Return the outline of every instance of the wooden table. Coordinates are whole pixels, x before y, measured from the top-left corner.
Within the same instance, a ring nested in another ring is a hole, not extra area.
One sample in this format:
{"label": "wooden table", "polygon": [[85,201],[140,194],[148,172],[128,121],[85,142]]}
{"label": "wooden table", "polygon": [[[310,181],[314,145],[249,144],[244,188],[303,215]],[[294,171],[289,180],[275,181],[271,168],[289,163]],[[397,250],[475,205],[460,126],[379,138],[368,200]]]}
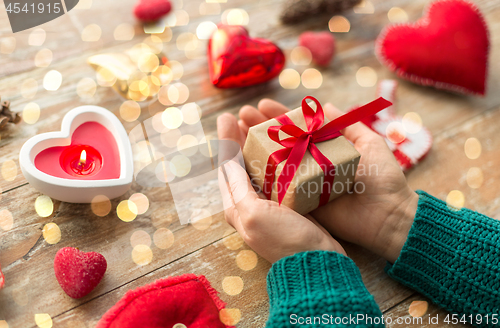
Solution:
{"label": "wooden table", "polygon": [[[34,201],[41,195],[27,183],[19,168],[18,158],[21,145],[34,134],[59,130],[63,115],[76,106],[90,104],[104,106],[120,117],[119,109],[124,100],[110,88],[98,86],[92,98],[82,98],[77,93],[77,84],[84,78],[96,79],[95,73],[85,62],[90,55],[106,52],[121,52],[148,37],[130,14],[135,0],[80,0],[82,7],[40,27],[47,33],[42,45],[29,45],[32,29],[15,34],[15,48],[12,53],[12,36],[5,11],[1,10],[0,25],[2,44],[0,59],[0,91],[2,98],[11,100],[13,111],[22,111],[28,103],[37,103],[41,116],[28,124],[24,122],[1,131],[0,154],[3,176],[0,180],[0,208],[2,219],[0,242],[0,262],[6,277],[6,288],[0,291],[0,320],[6,320],[8,327],[36,327],[35,314],[49,314],[54,327],[93,327],[102,315],[129,290],[169,276],[192,273],[205,275],[225,301],[239,327],[263,327],[268,315],[266,275],[271,264],[259,257],[256,265],[239,266],[236,258],[252,255],[232,228],[225,222],[222,214],[213,216],[211,224],[203,230],[179,224],[169,188],[143,188],[137,184],[120,199],[112,200],[110,213],[104,217],[95,216],[90,205],[53,202],[53,210],[37,213]],[[321,70],[323,82],[319,89],[309,90],[301,85],[295,90],[283,90],[277,79],[263,85],[238,90],[218,90],[210,84],[204,51],[190,59],[175,46],[178,36],[186,32],[196,34],[196,27],[203,21],[219,22],[224,11],[231,8],[242,8],[248,13],[250,34],[272,39],[289,54],[297,44],[297,37],[302,31],[327,29],[327,21],[313,20],[294,26],[283,26],[277,21],[282,1],[259,1],[229,0],[225,3],[207,4],[200,0],[174,1],[178,23],[188,24],[171,28],[172,40],[164,43],[164,51],[170,59],[181,63],[185,71],[180,80],[190,91],[188,102],[195,102],[203,109],[202,123],[207,136],[216,136],[216,117],[223,112],[236,113],[243,104],[256,105],[261,98],[267,97],[278,100],[294,109],[305,95],[312,95],[324,102],[330,101],[342,109],[373,100],[376,87],[361,87],[356,80],[356,73],[362,65],[373,68],[379,80],[395,77],[374,58],[374,41],[383,26],[389,23],[388,12],[394,5],[403,8],[411,21],[418,19],[428,0],[371,1],[375,12],[362,15],[351,10],[344,14],[351,24],[349,33],[335,33],[338,51],[332,66]],[[397,94],[398,115],[416,111],[434,136],[434,146],[428,157],[407,175],[411,187],[423,189],[443,199],[453,190],[460,190],[465,197],[465,206],[494,217],[500,216],[499,157],[500,96],[500,0],[481,0],[476,1],[486,17],[491,37],[488,95],[484,98],[459,96],[401,81]],[[68,246],[102,253],[108,260],[108,270],[102,282],[90,295],[78,300],[70,299],[58,285],[53,272],[53,259],[58,249]],[[343,242],[348,253],[359,266],[365,283],[386,316],[410,318],[408,310],[413,301],[426,300],[423,296],[391,280],[384,272],[385,261],[366,250]],[[130,223],[121,221],[116,214],[116,206],[134,193],[143,193],[149,200],[149,209]],[[132,242],[150,245],[152,262],[140,266],[133,261],[131,236],[138,231]],[[151,240],[158,229],[170,229],[175,241],[168,249],[160,249]],[[62,73],[62,83],[57,91],[47,91],[43,86],[44,75],[52,69]],[[122,121],[127,131],[165,107],[157,103],[143,108],[139,119],[133,122]],[[478,159],[469,159],[463,150],[467,138],[477,138],[483,147]],[[47,223],[55,223],[61,231],[60,242],[49,244],[41,233]],[[131,24],[135,33],[133,40],[115,41],[114,32],[119,24]],[[471,167],[480,168],[485,180],[479,188],[471,188],[467,182],[467,173]],[[98,41],[86,42],[81,39],[82,31],[91,24],[97,24],[102,32]],[[40,49],[52,50],[53,59],[49,67],[36,67],[34,59]],[[439,314],[442,327],[448,326],[441,321],[446,313],[430,304],[426,317]],[[222,286],[232,280],[243,281],[243,288]],[[301,72],[309,67],[295,65],[288,61],[287,66]],[[390,327],[417,327],[421,325],[402,323]],[[32,44],[43,41],[33,36]],[[13,225],[9,224],[9,214],[13,216]],[[0,327],[7,327],[4,321],[0,321]]]}

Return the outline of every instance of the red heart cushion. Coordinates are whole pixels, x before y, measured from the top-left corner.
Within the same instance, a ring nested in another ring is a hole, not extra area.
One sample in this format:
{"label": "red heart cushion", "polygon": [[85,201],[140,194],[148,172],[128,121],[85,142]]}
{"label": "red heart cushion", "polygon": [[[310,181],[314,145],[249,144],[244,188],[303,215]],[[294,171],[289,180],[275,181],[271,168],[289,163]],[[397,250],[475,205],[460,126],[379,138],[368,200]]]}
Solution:
{"label": "red heart cushion", "polygon": [[216,290],[212,288],[204,276],[197,276],[193,274],[187,274],[156,281],[152,284],[127,292],[124,297],[109,310],[105,314],[97,324],[95,328],[135,328],[139,327],[150,328],[171,328],[179,322],[189,328],[235,328],[224,325],[219,318],[219,312],[225,307],[225,303],[218,298]]}
{"label": "red heart cushion", "polygon": [[283,52],[274,44],[266,39],[256,38],[250,38],[247,31],[244,27],[240,26],[219,25],[209,41],[208,48],[208,59],[210,78],[213,84],[220,88],[226,88],[245,87],[265,82],[277,76],[283,69],[285,62],[285,58]]}
{"label": "red heart cushion", "polygon": [[469,94],[485,95],[489,42],[489,33],[484,19],[478,8],[472,3],[460,0],[444,0],[432,3],[422,18],[414,24],[404,24],[390,25],[383,30],[376,41],[376,54],[380,61],[400,77],[422,85],[429,85],[439,88]]}
{"label": "red heart cushion", "polygon": [[134,10],[134,14],[136,17],[138,19],[145,22],[155,21],[159,19],[171,11],[171,4],[169,0],[139,0],[139,2],[135,5]]}

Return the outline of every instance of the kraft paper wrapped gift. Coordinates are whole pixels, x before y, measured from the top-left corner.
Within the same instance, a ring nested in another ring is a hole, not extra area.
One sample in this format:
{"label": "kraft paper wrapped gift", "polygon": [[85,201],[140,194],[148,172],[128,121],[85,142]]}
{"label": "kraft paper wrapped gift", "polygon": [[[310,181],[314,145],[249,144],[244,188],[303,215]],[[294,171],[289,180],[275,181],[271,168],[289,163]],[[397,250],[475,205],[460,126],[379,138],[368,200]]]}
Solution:
{"label": "kraft paper wrapped gift", "polygon": [[[324,172],[308,150],[303,158],[297,171],[291,182],[284,198],[282,204],[296,211],[301,214],[305,214],[317,208],[319,205],[324,177]],[[360,158],[360,154],[345,137],[341,136],[336,138],[315,144],[318,148],[336,167],[335,179],[329,201],[335,199],[353,188],[355,175]],[[249,128],[248,136],[243,151],[246,169],[250,176],[253,185],[262,191],[269,155],[283,147],[268,137],[268,127],[281,125],[275,118]],[[302,130],[307,131],[305,120],[300,107],[285,114]],[[283,169],[286,160],[278,165],[275,176],[271,200],[278,201],[277,188],[277,178]],[[329,122],[325,119],[325,124]]]}

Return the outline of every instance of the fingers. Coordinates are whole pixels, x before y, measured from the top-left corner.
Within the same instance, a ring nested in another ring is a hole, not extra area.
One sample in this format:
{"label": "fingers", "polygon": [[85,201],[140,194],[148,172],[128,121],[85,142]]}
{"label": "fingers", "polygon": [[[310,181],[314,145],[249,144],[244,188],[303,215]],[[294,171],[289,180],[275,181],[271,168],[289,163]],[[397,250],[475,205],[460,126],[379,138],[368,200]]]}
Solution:
{"label": "fingers", "polygon": [[235,206],[227,179],[224,172],[222,167],[219,168],[218,176],[219,188],[221,192],[223,205],[225,216],[226,221],[233,227],[242,235],[244,234],[244,230],[241,223],[241,219]]}
{"label": "fingers", "polygon": [[250,127],[259,124],[268,120],[268,118],[256,108],[252,106],[246,105],[240,109],[239,114],[239,115],[241,119],[246,125]]}
{"label": "fingers", "polygon": [[240,128],[237,121],[236,117],[233,115],[228,113],[224,113],[217,118],[217,126],[218,138],[221,140],[230,140],[238,142],[241,148],[243,148],[243,141]]}
{"label": "fingers", "polygon": [[259,199],[257,194],[251,184],[247,173],[244,168],[234,161],[228,161],[223,167],[225,171],[230,192],[231,192],[232,198],[236,208],[241,215],[247,215],[253,211],[255,206],[255,201]]}
{"label": "fingers", "polygon": [[[355,144],[362,137],[368,137],[379,136],[375,132],[362,123],[359,122],[352,125],[341,131],[347,139]],[[324,107],[325,113],[328,119],[333,120],[338,117],[343,115],[344,113],[328,102]]]}
{"label": "fingers", "polygon": [[281,115],[289,111],[287,107],[280,103],[270,99],[263,99],[259,102],[258,107],[259,111],[267,117],[268,119],[276,117]]}
{"label": "fingers", "polygon": [[249,127],[244,121],[240,119],[239,121],[238,119],[238,124],[240,128],[240,129],[246,136],[248,133]]}

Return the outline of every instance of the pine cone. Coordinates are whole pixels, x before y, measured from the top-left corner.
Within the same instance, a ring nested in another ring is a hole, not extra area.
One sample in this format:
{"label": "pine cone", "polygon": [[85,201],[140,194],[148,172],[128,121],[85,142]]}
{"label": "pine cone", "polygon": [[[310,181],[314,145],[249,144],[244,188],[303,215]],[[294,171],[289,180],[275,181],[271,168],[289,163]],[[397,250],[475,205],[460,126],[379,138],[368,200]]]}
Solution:
{"label": "pine cone", "polygon": [[0,105],[0,129],[3,129],[8,123],[12,123],[16,124],[20,122],[21,118],[19,114],[14,112],[10,111],[10,102],[8,101],[2,101]]}
{"label": "pine cone", "polygon": [[283,23],[288,24],[293,24],[315,16],[327,14],[331,15],[336,14],[353,7],[362,1],[360,0],[289,0],[285,2],[280,18]]}

